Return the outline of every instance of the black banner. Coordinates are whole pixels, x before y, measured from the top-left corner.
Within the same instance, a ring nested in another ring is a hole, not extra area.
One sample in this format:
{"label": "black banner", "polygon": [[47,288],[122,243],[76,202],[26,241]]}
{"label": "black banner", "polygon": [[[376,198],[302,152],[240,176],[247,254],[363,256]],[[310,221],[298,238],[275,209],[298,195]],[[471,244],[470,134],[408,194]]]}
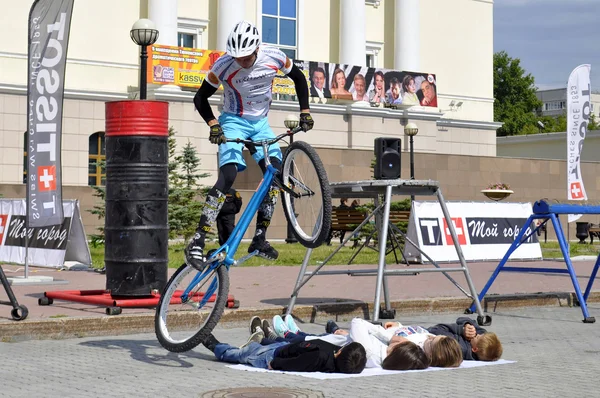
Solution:
{"label": "black banner", "polygon": [[30,9],[28,43],[28,103],[27,168],[27,227],[43,227],[51,225],[59,225],[63,223],[61,160],[61,138],[65,71],[69,33],[74,0],[36,0]]}
{"label": "black banner", "polygon": [[[497,218],[465,217],[469,237],[471,245],[486,244],[511,244],[520,232],[522,227],[528,218]],[[523,243],[537,243],[538,240],[535,234]],[[526,233],[530,233],[531,229],[529,227]]]}
{"label": "black banner", "polygon": [[71,217],[64,217],[62,225],[58,225],[36,228],[25,228],[25,216],[21,215],[11,215],[7,230],[5,232],[6,238],[4,246],[14,246],[25,247],[26,241],[26,231],[29,231],[28,247],[31,248],[66,250],[69,232]]}

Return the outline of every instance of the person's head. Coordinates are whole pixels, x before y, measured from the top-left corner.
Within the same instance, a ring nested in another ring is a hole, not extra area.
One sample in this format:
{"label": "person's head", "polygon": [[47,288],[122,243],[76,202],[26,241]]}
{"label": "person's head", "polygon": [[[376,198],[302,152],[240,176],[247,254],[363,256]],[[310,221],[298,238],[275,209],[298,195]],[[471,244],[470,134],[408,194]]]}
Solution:
{"label": "person's head", "polygon": [[401,89],[399,80],[395,77],[390,78],[390,89],[392,96],[393,99],[398,99],[400,96]]}
{"label": "person's head", "polygon": [[424,80],[421,84],[421,88],[424,98],[426,98],[431,101],[435,98],[436,94],[435,86],[433,84],[426,80]]}
{"label": "person's head", "polygon": [[356,74],[354,77],[354,84],[355,92],[360,96],[364,96],[366,89],[366,82],[364,76],[361,74]]}
{"label": "person's head", "polygon": [[384,75],[382,71],[376,71],[374,75],[375,85],[376,88],[380,88],[383,89],[384,87]]}
{"label": "person's head", "polygon": [[414,93],[416,92],[416,88],[415,84],[414,79],[411,75],[406,75],[403,80],[402,84],[404,92],[410,93]]}
{"label": "person's head", "polygon": [[382,368],[388,370],[407,370],[426,369],[429,365],[429,359],[423,350],[419,346],[412,342],[406,340],[404,341],[392,343],[388,346],[386,358],[382,361]]}
{"label": "person's head", "polygon": [[240,21],[233,28],[227,40],[226,49],[226,53],[233,57],[242,68],[249,68],[253,66],[256,60],[256,57],[260,43],[260,36],[257,28],[249,22],[245,21]]}
{"label": "person's head", "polygon": [[312,80],[313,85],[321,90],[323,89],[325,82],[325,72],[323,68],[319,67],[318,67],[313,71]]}
{"label": "person's head", "polygon": [[365,369],[367,358],[365,349],[359,342],[353,342],[339,349],[334,355],[334,360],[336,368],[340,373],[355,374],[361,373]]}
{"label": "person's head", "polygon": [[354,207],[359,206],[360,204],[360,200],[358,199],[356,199],[352,201],[351,206]]}
{"label": "person's head", "polygon": [[343,205],[347,205],[348,199],[349,198],[340,198],[340,204]]}
{"label": "person's head", "polygon": [[447,336],[431,336],[424,342],[423,349],[430,360],[430,365],[436,367],[459,367],[463,360],[462,351],[458,341]]}
{"label": "person's head", "polygon": [[485,361],[495,361],[501,358],[503,351],[502,345],[496,334],[492,332],[488,332],[481,335],[477,335],[470,341],[472,350],[478,360]]}
{"label": "person's head", "polygon": [[336,89],[340,88],[344,88],[346,83],[346,79],[345,74],[343,70],[339,68],[336,68],[333,74],[332,80],[331,83],[331,88]]}

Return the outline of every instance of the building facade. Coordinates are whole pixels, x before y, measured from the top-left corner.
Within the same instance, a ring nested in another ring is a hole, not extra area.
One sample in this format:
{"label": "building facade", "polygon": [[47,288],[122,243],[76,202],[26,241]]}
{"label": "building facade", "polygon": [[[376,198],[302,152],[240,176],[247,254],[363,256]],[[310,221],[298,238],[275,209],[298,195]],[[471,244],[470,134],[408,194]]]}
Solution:
{"label": "building facade", "polygon": [[[103,183],[96,161],[104,157],[105,102],[135,98],[139,89],[139,48],[128,36],[133,23],[140,18],[149,18],[155,22],[160,33],[158,44],[224,50],[226,37],[234,23],[243,18],[255,23],[262,33],[263,42],[280,48],[293,58],[315,61],[342,63],[435,74],[437,81],[438,108],[415,107],[402,109],[374,108],[342,103],[311,103],[316,128],[301,137],[319,150],[323,159],[341,158],[342,162],[326,162],[331,181],[353,180],[358,175],[369,175],[368,165],[353,163],[353,159],[373,157],[373,139],[383,136],[402,138],[404,152],[408,151],[408,140],[403,134],[403,126],[410,122],[416,123],[419,129],[414,152],[433,155],[496,157],[496,130],[500,125],[493,121],[493,0],[226,0],[108,0],[97,2],[77,0],[74,7],[67,58],[62,140],[62,173],[65,198],[81,199],[86,229],[98,222],[84,211],[94,203],[89,186]],[[27,31],[30,2],[0,1],[6,17],[0,27],[1,36],[12,39],[0,42],[0,140],[3,150],[0,156],[0,193],[7,197],[24,194],[27,69]],[[149,87],[149,97],[169,102],[169,123],[177,132],[178,148],[191,141],[202,159],[201,170],[212,174],[203,183],[211,186],[217,174],[217,148],[208,141],[208,128],[195,110],[192,100],[195,91],[172,86]],[[268,118],[275,131],[284,128],[283,121],[289,113],[299,113],[296,101],[275,100]],[[251,185],[260,178],[257,167],[239,181]],[[215,113],[219,111],[221,100],[217,94],[211,100]]]}
{"label": "building facade", "polygon": [[[563,115],[566,115],[567,105],[567,88],[559,88],[557,89],[540,90],[536,91],[537,98],[542,102],[542,106],[539,111],[542,116],[550,116],[555,117]],[[600,94],[591,93],[591,102],[590,107],[591,113],[595,115],[597,121],[600,116]]]}

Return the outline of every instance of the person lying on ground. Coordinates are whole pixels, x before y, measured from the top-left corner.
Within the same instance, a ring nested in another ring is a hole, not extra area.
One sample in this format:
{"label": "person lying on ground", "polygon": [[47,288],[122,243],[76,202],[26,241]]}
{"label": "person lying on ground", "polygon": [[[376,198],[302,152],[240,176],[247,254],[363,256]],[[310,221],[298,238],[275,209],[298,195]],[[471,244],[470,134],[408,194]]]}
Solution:
{"label": "person lying on ground", "polygon": [[[273,317],[273,329],[265,319],[261,321],[259,317],[252,318],[250,329],[251,333],[258,331],[264,331],[270,339],[266,339],[261,343],[289,342],[293,343],[317,341],[321,340],[337,346],[342,346],[354,342],[349,333],[341,329],[333,333],[328,333],[321,335],[308,334],[301,331],[291,315],[286,315],[285,320],[277,315]],[[378,342],[377,350],[382,349],[381,353],[377,351],[379,355],[373,355],[372,347],[365,347],[363,342],[359,342],[365,348],[367,357],[366,367],[381,367],[387,370],[403,370],[424,369],[429,366],[429,360],[424,351],[415,344],[405,339],[397,338],[395,341],[384,347],[379,347],[382,343]],[[368,345],[373,343],[365,339]]]}
{"label": "person lying on ground", "polygon": [[437,335],[444,335],[457,340],[461,347],[464,360],[496,361],[501,358],[503,351],[502,345],[496,334],[485,329],[477,325],[476,321],[466,317],[459,317],[454,324],[438,324],[426,329],[431,333]]}
{"label": "person lying on ground", "polygon": [[247,343],[239,347],[219,342],[212,333],[203,343],[206,348],[213,352],[217,360],[225,362],[250,365],[258,368],[287,371],[338,373],[359,374],[365,368],[366,358],[366,353],[364,348],[361,344],[353,342],[342,347],[337,346],[322,340],[303,341],[298,343],[278,342],[263,345],[259,341],[265,340],[263,331],[259,330],[251,335]]}

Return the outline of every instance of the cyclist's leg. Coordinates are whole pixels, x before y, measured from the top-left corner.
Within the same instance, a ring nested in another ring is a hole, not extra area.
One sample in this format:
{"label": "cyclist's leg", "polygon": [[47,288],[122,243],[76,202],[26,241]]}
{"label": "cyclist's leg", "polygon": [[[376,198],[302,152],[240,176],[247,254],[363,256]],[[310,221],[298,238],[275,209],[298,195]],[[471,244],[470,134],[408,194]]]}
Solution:
{"label": "cyclist's leg", "polygon": [[[243,145],[235,143],[227,143],[219,145],[219,164],[220,172],[216,183],[208,193],[206,199],[196,232],[194,236],[191,240],[186,250],[186,259],[189,264],[200,270],[202,269],[205,260],[204,256],[205,238],[215,221],[223,205],[225,198],[224,192],[228,191],[234,183],[238,171],[244,170],[246,165],[242,155],[242,151]],[[230,139],[238,138],[245,139],[249,137],[253,132],[252,127],[246,120],[236,116],[224,113],[219,118],[219,122],[223,129],[225,136]]]}
{"label": "cyclist's leg", "polygon": [[[277,185],[271,185],[268,195],[266,195],[257,212],[256,229],[252,243],[249,248],[249,253],[257,249],[262,256],[271,259],[277,259],[278,253],[266,240],[266,233],[267,229],[270,224],[277,202],[279,191]],[[255,133],[251,138],[256,141],[267,139],[276,137],[268,124],[266,118],[255,123]],[[271,163],[278,171],[281,171],[282,159],[281,149],[277,143],[270,146],[268,155]],[[262,169],[263,173],[266,171],[266,165],[262,148],[257,146],[257,152],[252,156]]]}

